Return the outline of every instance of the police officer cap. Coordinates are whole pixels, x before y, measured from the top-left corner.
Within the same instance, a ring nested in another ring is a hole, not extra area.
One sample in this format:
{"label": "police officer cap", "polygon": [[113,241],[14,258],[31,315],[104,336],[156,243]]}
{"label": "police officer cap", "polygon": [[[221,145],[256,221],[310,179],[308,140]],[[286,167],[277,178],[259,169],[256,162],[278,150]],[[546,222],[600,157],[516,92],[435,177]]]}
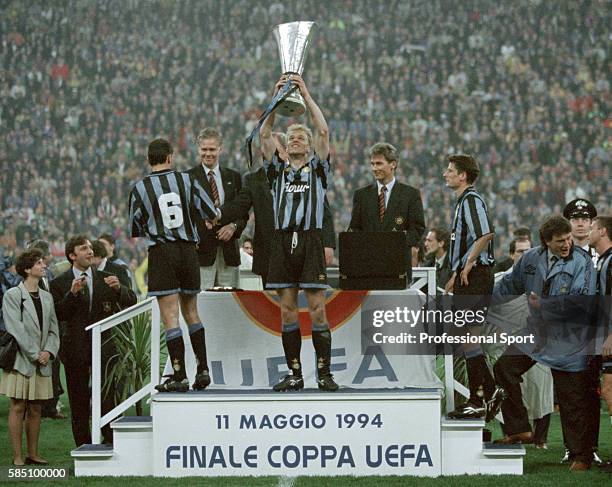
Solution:
{"label": "police officer cap", "polygon": [[597,216],[597,211],[595,207],[591,202],[587,200],[582,198],[578,198],[571,201],[564,207],[563,215],[566,219],[582,217],[593,218]]}

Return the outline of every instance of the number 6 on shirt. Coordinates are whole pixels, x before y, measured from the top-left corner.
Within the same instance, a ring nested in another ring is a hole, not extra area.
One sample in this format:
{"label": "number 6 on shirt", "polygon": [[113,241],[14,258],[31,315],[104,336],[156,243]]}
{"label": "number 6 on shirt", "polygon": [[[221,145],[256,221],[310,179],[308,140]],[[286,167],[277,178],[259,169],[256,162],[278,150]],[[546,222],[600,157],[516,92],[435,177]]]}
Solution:
{"label": "number 6 on shirt", "polygon": [[158,203],[161,213],[164,226],[169,229],[179,228],[183,223],[183,216],[181,206],[181,201],[179,195],[173,192],[162,194],[158,199]]}

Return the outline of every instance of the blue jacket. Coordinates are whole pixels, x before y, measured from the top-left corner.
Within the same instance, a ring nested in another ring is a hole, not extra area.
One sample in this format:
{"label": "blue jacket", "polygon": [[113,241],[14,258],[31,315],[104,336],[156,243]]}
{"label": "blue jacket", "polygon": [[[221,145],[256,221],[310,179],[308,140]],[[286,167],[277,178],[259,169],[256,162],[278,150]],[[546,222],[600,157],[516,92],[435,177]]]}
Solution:
{"label": "blue jacket", "polygon": [[533,331],[541,345],[536,348],[532,345],[518,346],[521,350],[535,360],[554,369],[573,372],[585,370],[587,366],[588,352],[591,348],[594,330],[593,314],[596,308],[595,298],[596,292],[596,274],[590,255],[575,245],[567,258],[558,260],[548,272],[548,257],[546,248],[540,246],[527,251],[514,267],[512,272],[506,275],[494,286],[492,304],[500,304],[511,300],[523,294],[529,295],[533,293],[540,297],[540,308],[530,306],[530,315],[528,319],[528,331]]}

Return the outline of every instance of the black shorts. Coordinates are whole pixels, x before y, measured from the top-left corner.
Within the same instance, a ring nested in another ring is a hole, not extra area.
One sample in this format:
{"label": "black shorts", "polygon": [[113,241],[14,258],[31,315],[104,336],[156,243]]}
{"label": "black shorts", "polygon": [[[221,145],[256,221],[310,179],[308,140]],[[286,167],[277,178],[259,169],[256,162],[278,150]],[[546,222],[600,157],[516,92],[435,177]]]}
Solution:
{"label": "black shorts", "polygon": [[181,241],[158,244],[148,249],[148,296],[162,296],[176,294],[196,294],[200,292],[200,277],[198,256],[195,243]]}
{"label": "black shorts", "polygon": [[317,289],[328,289],[322,234],[320,230],[293,231],[282,231],[276,230],[271,241],[269,268],[266,287],[271,289],[288,288]]}
{"label": "black shorts", "polygon": [[458,270],[454,284],[453,293],[453,306],[455,310],[464,310],[481,311],[486,312],[490,303],[494,284],[494,277],[491,266],[486,266],[478,265],[473,267],[468,276],[468,286],[462,285],[460,277],[461,269]]}

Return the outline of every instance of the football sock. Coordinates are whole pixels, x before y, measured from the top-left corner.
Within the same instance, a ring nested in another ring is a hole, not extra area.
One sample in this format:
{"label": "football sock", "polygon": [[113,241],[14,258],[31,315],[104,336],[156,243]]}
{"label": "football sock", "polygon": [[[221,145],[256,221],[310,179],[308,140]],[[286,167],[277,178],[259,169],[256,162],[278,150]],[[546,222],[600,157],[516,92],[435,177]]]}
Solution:
{"label": "football sock", "polygon": [[188,326],[191,342],[197,362],[197,374],[208,370],[206,349],[205,330],[201,322],[197,322]]}
{"label": "football sock", "polygon": [[166,330],[166,342],[171,361],[174,377],[178,381],[185,379],[186,377],[184,358],[184,344],[180,327],[179,327]]}
{"label": "football sock", "polygon": [[312,338],[317,360],[317,373],[318,377],[324,376],[330,374],[331,350],[331,334],[328,323],[318,324],[312,324]]}
{"label": "football sock", "polygon": [[282,323],[282,343],[288,367],[291,372],[296,376],[301,376],[302,372],[300,359],[301,345],[301,336],[300,327],[298,322],[292,323]]}

